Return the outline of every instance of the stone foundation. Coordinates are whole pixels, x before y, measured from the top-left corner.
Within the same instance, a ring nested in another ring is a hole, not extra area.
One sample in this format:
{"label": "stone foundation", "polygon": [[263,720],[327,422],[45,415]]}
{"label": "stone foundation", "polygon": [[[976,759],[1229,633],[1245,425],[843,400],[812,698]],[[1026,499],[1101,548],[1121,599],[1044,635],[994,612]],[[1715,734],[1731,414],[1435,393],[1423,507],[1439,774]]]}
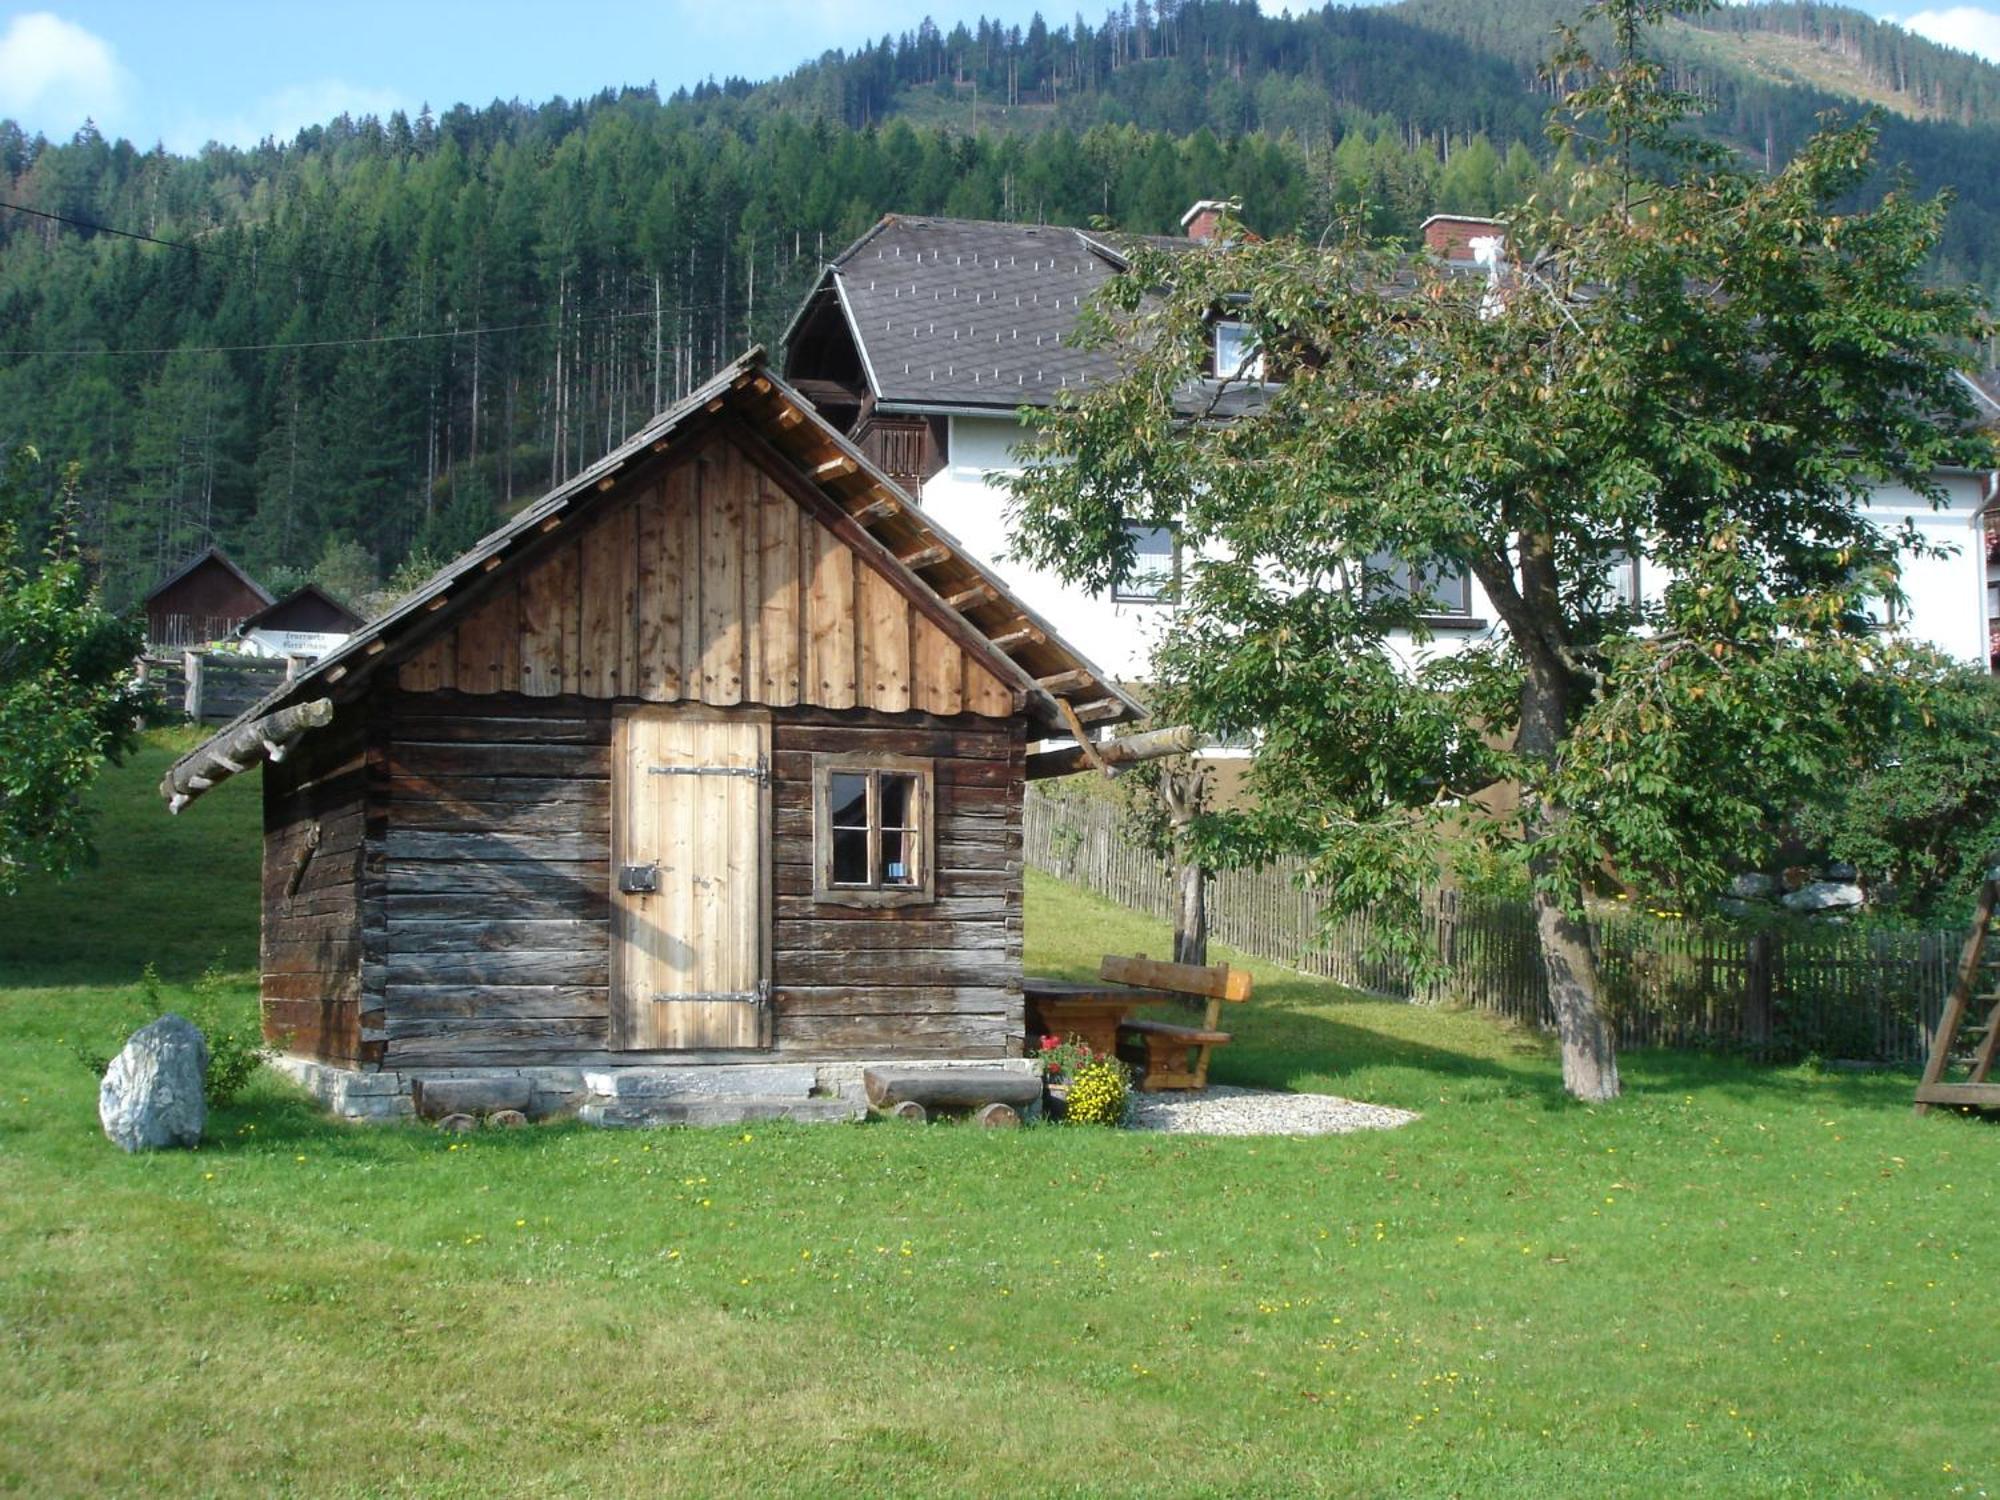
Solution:
{"label": "stone foundation", "polygon": [[457,1069],[364,1070],[281,1053],[269,1065],[297,1084],[336,1117],[354,1121],[415,1120],[418,1086],[431,1080],[523,1081],[528,1089],[527,1113],[532,1120],[571,1116],[602,1125],[728,1124],[757,1119],[854,1120],[867,1113],[862,1074],[871,1065],[913,1069],[976,1067],[1030,1073],[1036,1068],[1032,1059],[896,1059],[630,1067],[501,1066]]}

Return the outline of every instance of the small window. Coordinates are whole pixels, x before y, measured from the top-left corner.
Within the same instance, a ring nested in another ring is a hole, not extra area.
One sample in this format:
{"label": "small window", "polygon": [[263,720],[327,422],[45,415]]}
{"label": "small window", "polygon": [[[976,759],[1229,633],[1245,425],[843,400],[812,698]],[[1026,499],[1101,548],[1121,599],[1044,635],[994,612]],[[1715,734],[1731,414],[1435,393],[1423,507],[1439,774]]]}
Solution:
{"label": "small window", "polygon": [[1169,603],[1178,597],[1180,562],[1177,542],[1170,528],[1128,524],[1126,531],[1133,544],[1133,564],[1127,576],[1113,586],[1112,599],[1118,602]]}
{"label": "small window", "polygon": [[1263,355],[1257,350],[1254,332],[1247,323],[1237,320],[1220,320],[1214,326],[1214,361],[1215,377],[1220,380],[1262,381],[1264,372]]}
{"label": "small window", "polygon": [[1368,559],[1367,570],[1371,586],[1393,595],[1408,597],[1421,592],[1427,614],[1439,617],[1471,617],[1469,575],[1462,569],[1440,567],[1414,573],[1409,564],[1386,553],[1379,553]]}
{"label": "small window", "polygon": [[1619,552],[1607,566],[1603,591],[1600,597],[1602,603],[1636,614],[1642,602],[1639,559]]}
{"label": "small window", "polygon": [[824,903],[875,906],[927,903],[935,898],[932,859],[933,774],[930,760],[889,756],[821,756],[815,762],[814,797],[816,842],[814,899]]}

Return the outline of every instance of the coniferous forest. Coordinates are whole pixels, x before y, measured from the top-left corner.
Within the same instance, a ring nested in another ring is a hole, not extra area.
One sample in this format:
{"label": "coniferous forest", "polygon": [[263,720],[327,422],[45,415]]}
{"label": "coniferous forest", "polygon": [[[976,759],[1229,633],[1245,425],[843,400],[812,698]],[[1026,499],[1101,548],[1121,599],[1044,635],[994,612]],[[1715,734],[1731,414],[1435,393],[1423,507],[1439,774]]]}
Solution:
{"label": "coniferous forest", "polygon": [[[1568,0],[1413,0],[1383,8],[1269,16],[1234,0],[1138,0],[1093,25],[931,24],[811,62],[770,83],[732,79],[664,97],[649,89],[332,121],[287,140],[181,156],[84,131],[58,143],[0,128],[0,444],[34,442],[49,458],[83,464],[81,529],[114,604],[130,604],[168,568],[213,541],[277,583],[313,574],[346,595],[458,551],[513,508],[579,470],[751,342],[775,342],[822,264],[885,212],[1084,223],[1100,216],[1129,231],[1170,232],[1195,198],[1235,196],[1255,229],[1316,231],[1338,212],[1363,206],[1381,230],[1408,233],[1431,211],[1497,213],[1535,189],[1548,165],[1537,63]],[[2000,70],[1836,6],[1770,4],[1732,8],[1670,35],[1673,80],[1715,101],[1707,126],[1755,159],[1784,160],[1827,108],[1884,103],[1883,155],[1924,191],[1953,186],[1960,196],[1935,274],[2000,285]]]}

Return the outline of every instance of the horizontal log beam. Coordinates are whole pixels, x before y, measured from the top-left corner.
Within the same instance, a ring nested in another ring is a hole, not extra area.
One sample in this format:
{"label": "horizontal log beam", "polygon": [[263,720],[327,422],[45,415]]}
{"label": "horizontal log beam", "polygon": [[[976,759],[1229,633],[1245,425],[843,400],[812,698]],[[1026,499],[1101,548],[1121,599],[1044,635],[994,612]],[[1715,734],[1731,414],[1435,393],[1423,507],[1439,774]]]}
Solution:
{"label": "horizontal log beam", "polygon": [[309,730],[330,724],[334,714],[332,700],[323,698],[285,708],[220,733],[169,770],[158,789],[176,814],[200,793],[261,760],[279,761],[292,743]]}
{"label": "horizontal log beam", "polygon": [[1032,781],[1073,774],[1101,764],[1106,771],[1116,771],[1139,763],[1192,752],[1198,742],[1198,736],[1190,726],[1177,726],[1112,740],[1094,742],[1095,763],[1090,752],[1078,743],[1031,754],[1026,759],[1026,779]]}

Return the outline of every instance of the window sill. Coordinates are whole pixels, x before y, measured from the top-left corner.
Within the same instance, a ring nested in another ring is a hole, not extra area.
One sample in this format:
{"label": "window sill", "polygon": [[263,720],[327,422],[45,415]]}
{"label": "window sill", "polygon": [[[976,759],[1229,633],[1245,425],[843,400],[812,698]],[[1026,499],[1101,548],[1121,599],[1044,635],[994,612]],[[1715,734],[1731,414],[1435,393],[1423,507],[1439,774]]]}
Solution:
{"label": "window sill", "polygon": [[1420,623],[1426,628],[1435,632],[1470,633],[1488,630],[1490,621],[1481,617],[1458,615],[1426,615],[1420,617]]}
{"label": "window sill", "polygon": [[935,896],[932,890],[925,888],[891,889],[835,889],[815,890],[813,900],[816,905],[828,905],[862,909],[876,909],[935,904]]}

